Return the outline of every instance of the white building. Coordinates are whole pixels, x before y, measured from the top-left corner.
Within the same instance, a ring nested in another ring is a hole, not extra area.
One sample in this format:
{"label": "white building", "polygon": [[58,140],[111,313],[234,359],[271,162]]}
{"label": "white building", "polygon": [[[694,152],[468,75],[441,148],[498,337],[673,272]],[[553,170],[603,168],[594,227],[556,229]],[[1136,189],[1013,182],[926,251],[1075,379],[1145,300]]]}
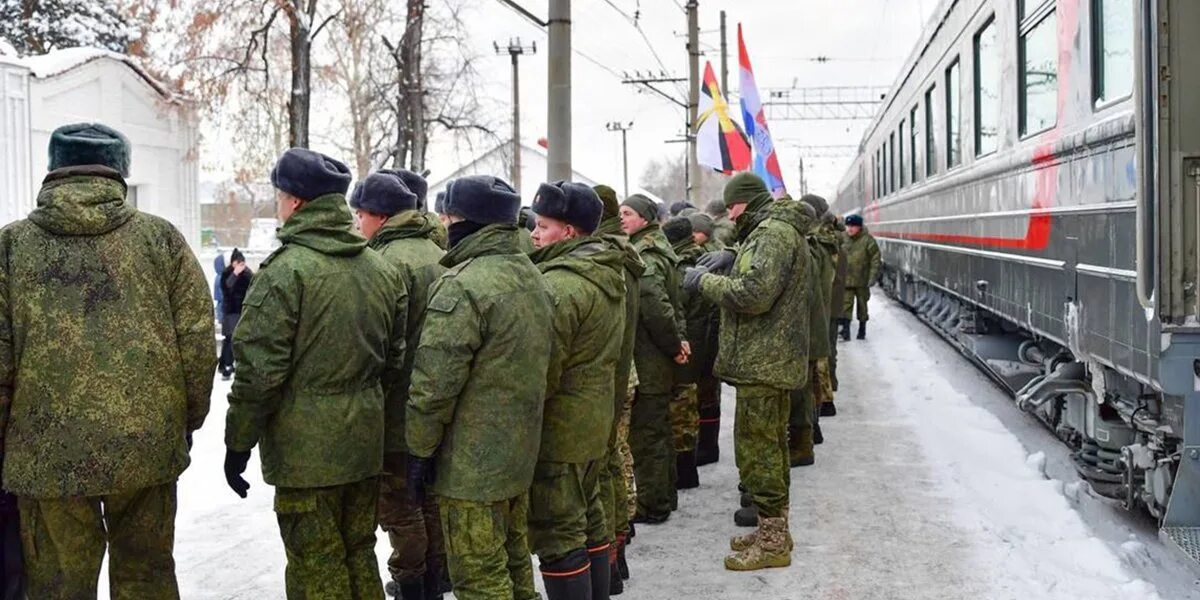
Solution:
{"label": "white building", "polygon": [[[464,176],[483,175],[491,175],[499,177],[512,184],[512,142],[505,142],[488,151],[444,177],[440,177],[436,182],[431,183],[428,196],[429,210],[433,210],[433,201],[437,193],[444,191],[450,181]],[[531,206],[539,185],[546,181],[548,162],[547,152],[540,147],[521,144],[521,174],[522,184],[519,189],[524,206]],[[594,186],[599,182],[577,171],[573,171],[572,181]]]}
{"label": "white building", "polygon": [[132,157],[128,201],[142,210],[170,220],[196,248],[200,240],[200,216],[197,198],[198,166],[197,125],[187,104],[151,76],[130,57],[92,48],[75,48],[52,52],[48,55],[18,58],[0,53],[0,194],[0,225],[25,217],[35,204],[37,190],[48,166],[47,147],[51,133],[61,125],[78,122],[100,122],[122,132],[131,141]]}

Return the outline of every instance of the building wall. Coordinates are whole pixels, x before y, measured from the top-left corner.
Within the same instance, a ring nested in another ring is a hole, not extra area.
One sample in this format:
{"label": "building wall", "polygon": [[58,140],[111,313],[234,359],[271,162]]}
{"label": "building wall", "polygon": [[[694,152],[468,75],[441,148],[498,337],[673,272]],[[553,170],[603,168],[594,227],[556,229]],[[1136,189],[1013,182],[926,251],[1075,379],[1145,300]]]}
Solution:
{"label": "building wall", "polygon": [[194,249],[200,246],[200,218],[197,195],[196,125],[186,107],[165,102],[161,94],[125,63],[111,58],[98,58],[59,74],[30,80],[31,120],[31,166],[33,177],[39,181],[47,169],[48,159],[46,150],[51,133],[61,125],[77,122],[101,122],[120,131],[128,137],[132,146],[132,168],[127,181],[130,187],[130,199],[139,209],[171,221],[185,236]]}
{"label": "building wall", "polygon": [[0,224],[10,222],[23,217],[34,205],[31,177],[30,156],[29,105],[29,72],[25,67],[0,57]]}

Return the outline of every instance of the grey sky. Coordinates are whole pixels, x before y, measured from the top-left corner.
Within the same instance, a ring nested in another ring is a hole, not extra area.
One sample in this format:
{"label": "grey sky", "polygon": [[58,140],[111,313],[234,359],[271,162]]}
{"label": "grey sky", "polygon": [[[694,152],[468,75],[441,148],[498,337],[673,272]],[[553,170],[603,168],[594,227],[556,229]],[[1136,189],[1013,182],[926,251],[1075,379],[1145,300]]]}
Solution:
{"label": "grey sky", "polygon": [[[922,27],[939,2],[931,0],[700,0],[701,39],[706,55],[700,61],[711,60],[719,76],[719,10],[727,10],[730,51],[730,87],[738,88],[736,26],[742,22],[759,87],[867,85],[890,86],[919,36]],[[657,96],[620,83],[619,78],[576,54],[573,58],[574,167],[598,180],[619,184],[621,175],[620,136],[604,129],[609,121],[634,121],[634,129],[629,133],[631,186],[635,186],[647,161],[685,151],[683,145],[663,142],[683,132],[683,110]],[[661,70],[650,49],[656,51],[670,74],[686,78],[687,64],[683,0],[576,0],[573,4],[573,41],[576,48],[616,72]],[[472,41],[484,55],[493,54],[492,43],[514,37],[537,42],[539,55],[522,59],[522,137],[529,144],[546,135],[546,38],[543,32],[497,0],[481,0],[470,16]],[[799,152],[789,144],[822,145],[858,144],[865,122],[770,122],[789,190],[797,186]],[[831,196],[850,159],[806,158],[810,190]],[[510,69],[507,54],[481,63],[490,97],[494,98],[500,115],[509,109]],[[440,172],[468,159],[444,145],[435,147],[430,168]],[[522,5],[544,18],[547,12],[547,0],[519,0]],[[836,60],[821,65],[808,59],[824,55]],[[647,43],[628,18],[636,14]]]}

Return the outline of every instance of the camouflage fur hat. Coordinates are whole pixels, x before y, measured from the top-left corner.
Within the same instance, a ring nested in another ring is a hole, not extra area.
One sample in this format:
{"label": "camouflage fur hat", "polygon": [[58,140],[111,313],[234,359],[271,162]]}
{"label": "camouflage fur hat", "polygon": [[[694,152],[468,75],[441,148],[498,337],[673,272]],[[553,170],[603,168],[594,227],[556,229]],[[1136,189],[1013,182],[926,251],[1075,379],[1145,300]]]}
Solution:
{"label": "camouflage fur hat", "polygon": [[49,145],[49,170],[55,170],[67,167],[90,165],[100,165],[114,169],[124,177],[128,177],[131,160],[131,149],[127,138],[118,131],[98,123],[77,123],[60,127],[51,134]]}

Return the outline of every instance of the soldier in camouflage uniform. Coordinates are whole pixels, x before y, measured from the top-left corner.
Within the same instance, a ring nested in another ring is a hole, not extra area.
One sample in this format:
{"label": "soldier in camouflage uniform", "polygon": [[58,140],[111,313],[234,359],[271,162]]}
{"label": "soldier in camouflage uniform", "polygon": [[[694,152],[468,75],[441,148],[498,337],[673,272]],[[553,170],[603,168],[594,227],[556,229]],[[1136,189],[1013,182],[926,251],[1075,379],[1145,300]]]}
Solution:
{"label": "soldier in camouflage uniform", "polygon": [[130,149],[123,135],[102,125],[80,124],[61,127],[50,136],[50,168],[30,217],[0,229],[0,456],[4,488],[17,495],[30,598],[39,599],[97,598],[97,577],[107,546],[111,595],[115,600],[178,599],[173,552],[177,478],[189,464],[190,439],[207,417],[215,367],[213,315],[206,278],[183,236],[168,221],[142,213],[125,201]]}
{"label": "soldier in camouflage uniform", "polygon": [[760,178],[748,172],[735,175],[725,187],[725,201],[738,225],[738,252],[724,251],[703,256],[698,267],[685,274],[685,290],[699,290],[721,310],[721,336],[716,367],[718,377],[737,386],[736,457],[741,481],[751,496],[759,515],[757,532],[730,540],[735,553],[725,559],[726,569],[749,570],[790,565],[792,543],[788,529],[789,475],[787,429],[790,407],[789,391],[805,387],[808,373],[810,278],[810,256],[805,236],[813,223],[798,203],[786,198],[774,201]]}
{"label": "soldier in camouflage uniform", "polygon": [[[677,367],[675,391],[671,406],[671,415],[676,457],[677,489],[692,489],[699,486],[697,466],[697,445],[700,419],[699,410],[698,385],[703,367],[708,363],[708,356],[704,351],[709,347],[707,341],[716,307],[697,293],[683,294],[682,300],[686,325],[686,337],[692,349],[692,354],[687,364]],[[679,258],[678,269],[681,278],[685,270],[696,266],[696,262],[704,252],[693,240],[691,221],[686,217],[675,217],[663,225],[663,231]]]}
{"label": "soldier in camouflage uniform", "polygon": [[535,249],[531,236],[536,224],[536,220],[530,208],[526,207],[522,207],[519,212],[518,221],[518,226],[519,246],[522,252],[530,255]]}
{"label": "soldier in camouflage uniform", "polygon": [[[387,567],[392,578],[387,587],[389,594],[408,600],[423,600],[440,597],[443,587],[445,554],[436,500],[431,494],[422,505],[413,503],[406,485],[407,449],[404,438],[404,416],[408,399],[414,352],[405,352],[402,369],[394,374],[396,379],[388,383],[385,410],[384,472],[380,475],[379,524],[388,535],[392,550]],[[418,174],[404,170],[397,171],[383,170],[371,175],[357,185],[350,199],[350,205],[355,211],[360,230],[368,240],[368,246],[377,252],[402,275],[408,294],[406,345],[410,350],[417,347],[430,286],[446,269],[438,263],[444,253],[432,239],[437,221],[417,207],[422,206],[427,183]]]}
{"label": "soldier in camouflage uniform", "polygon": [[432,287],[415,360],[406,419],[406,439],[411,457],[407,472],[409,489],[420,499],[428,486],[439,496],[443,532],[454,593],[459,600],[536,599],[528,541],[529,493],[541,444],[543,409],[552,343],[553,300],[544,278],[518,246],[516,221],[521,198],[506,182],[487,175],[457,179],[446,189],[445,210],[452,222],[448,231],[451,248],[440,263],[449,269]]}
{"label": "soldier in camouflage uniform", "polygon": [[714,220],[713,231],[713,237],[726,247],[731,247],[735,244],[737,237],[737,229],[734,223],[731,219],[727,208],[721,199],[711,201],[705,208],[705,212]]}
{"label": "soldier in camouflage uniform", "polygon": [[[696,356],[696,367],[699,373],[697,384],[699,425],[696,459],[697,467],[719,462],[719,443],[721,408],[720,383],[713,372],[717,352],[719,329],[719,313],[714,306],[707,327],[707,334],[701,342],[703,347],[696,347],[697,341],[692,339],[693,351]],[[688,217],[692,226],[694,242],[706,253],[719,251],[725,249],[725,245],[715,237],[713,219],[708,214],[696,213]],[[695,329],[689,319],[689,330]]]}
{"label": "soldier in camouflage uniform", "polygon": [[631,414],[630,443],[635,462],[635,475],[638,491],[638,509],[634,521],[655,524],[665,522],[672,512],[674,449],[672,441],[669,408],[674,384],[675,366],[686,363],[691,349],[684,336],[686,331],[682,310],[680,280],[675,266],[678,260],[662,233],[657,220],[658,208],[655,202],[636,193],[623,201],[620,210],[622,226],[647,267],[639,282],[639,316],[634,359],[640,381]]}
{"label": "soldier in camouflage uniform", "polygon": [[850,340],[850,321],[852,316],[856,316],[859,323],[857,339],[862,340],[866,338],[866,324],[869,319],[868,303],[870,296],[870,288],[877,280],[881,267],[881,255],[877,242],[864,226],[862,215],[851,215],[846,218],[847,238],[844,246],[847,257],[847,268],[845,284],[845,294],[842,315],[842,336],[844,340]]}
{"label": "soldier in camouflage uniform", "polygon": [[633,461],[628,442],[628,435],[633,395],[636,388],[636,376],[633,372],[633,359],[639,303],[639,279],[645,267],[622,229],[616,192],[610,186],[600,185],[593,188],[602,203],[601,221],[595,233],[611,248],[621,253],[623,266],[624,314],[622,322],[621,354],[614,372],[614,421],[609,439],[606,470],[601,474],[601,492],[613,541],[610,553],[610,595],[623,593],[623,579],[629,578],[628,567],[624,564],[625,546],[631,534],[630,520],[636,509],[636,494],[633,488]]}
{"label": "soldier in camouflage uniform", "polygon": [[250,486],[242,479],[252,448],[259,445],[264,479],[276,488],[274,505],[287,556],[286,587],[288,598],[382,598],[383,591],[375,555],[375,521],[384,446],[385,396],[403,368],[408,301],[405,282],[353,229],[353,219],[344,196],[351,178],[345,164],[310,150],[292,148],[283,154],[270,174],[277,197],[280,248],[263,262],[246,298],[244,312],[233,342],[238,367],[230,395],[225,434],[227,483],[243,498]]}
{"label": "soldier in camouflage uniform", "polygon": [[601,497],[600,474],[607,469],[606,456],[614,412],[614,380],[623,340],[612,332],[622,330],[624,322],[624,254],[593,235],[600,222],[603,208],[600,199],[590,187],[579,183],[559,182],[540,186],[532,206],[537,225],[531,237],[536,250],[530,257],[545,277],[555,297],[553,328],[555,344],[549,368],[541,450],[531,490],[530,535],[533,551],[539,558],[549,600],[584,598],[608,599],[610,584],[610,549],[613,538]]}
{"label": "soldier in camouflage uniform", "polygon": [[830,347],[830,356],[827,368],[827,375],[830,387],[830,402],[822,407],[822,416],[833,416],[837,413],[832,400],[833,393],[838,390],[837,369],[837,361],[838,351],[837,346],[838,330],[840,325],[845,293],[845,282],[848,266],[846,251],[846,244],[847,238],[844,225],[837,216],[829,211],[824,218],[826,230],[830,231],[837,243],[838,250],[835,264],[834,279],[831,288],[830,303],[830,325],[829,329]]}
{"label": "soldier in camouflage uniform", "polygon": [[441,249],[447,250],[449,246],[447,229],[449,220],[444,211],[444,204],[445,192],[440,192],[435,195],[434,210],[426,213],[435,219],[437,225],[431,238]]}

